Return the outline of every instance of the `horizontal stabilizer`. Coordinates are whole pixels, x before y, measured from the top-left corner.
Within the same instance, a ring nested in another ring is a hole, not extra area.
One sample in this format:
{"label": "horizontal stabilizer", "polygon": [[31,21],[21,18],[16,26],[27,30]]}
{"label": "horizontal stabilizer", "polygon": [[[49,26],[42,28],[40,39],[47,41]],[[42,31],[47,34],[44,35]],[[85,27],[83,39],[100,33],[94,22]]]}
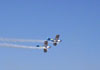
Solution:
{"label": "horizontal stabilizer", "polygon": [[46,39],[49,41],[52,39],[50,38]]}
{"label": "horizontal stabilizer", "polygon": [[55,39],[50,38],[46,39],[49,41],[53,41]]}

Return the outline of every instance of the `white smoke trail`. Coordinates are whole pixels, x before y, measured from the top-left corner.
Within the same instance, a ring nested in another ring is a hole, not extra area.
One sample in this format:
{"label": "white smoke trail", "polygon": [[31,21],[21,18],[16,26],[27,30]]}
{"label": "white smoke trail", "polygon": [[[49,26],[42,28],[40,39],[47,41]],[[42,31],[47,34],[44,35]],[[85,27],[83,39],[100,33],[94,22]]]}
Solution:
{"label": "white smoke trail", "polygon": [[38,42],[42,43],[46,40],[31,40],[19,39],[10,39],[4,38],[0,38],[0,41],[2,41],[6,42],[4,41],[9,42]]}
{"label": "white smoke trail", "polygon": [[4,47],[15,48],[20,48],[33,49],[43,49],[45,47],[41,47],[29,46],[20,45],[12,44],[4,43],[0,43],[0,47]]}

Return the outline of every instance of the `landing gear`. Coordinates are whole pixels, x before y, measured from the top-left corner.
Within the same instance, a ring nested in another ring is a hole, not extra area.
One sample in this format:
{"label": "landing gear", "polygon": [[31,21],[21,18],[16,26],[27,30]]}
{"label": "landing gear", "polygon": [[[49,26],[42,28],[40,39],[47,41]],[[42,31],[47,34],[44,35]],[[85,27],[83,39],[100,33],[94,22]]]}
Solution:
{"label": "landing gear", "polygon": [[44,49],[45,54],[47,51],[47,49]]}
{"label": "landing gear", "polygon": [[55,46],[58,44],[56,43],[52,44]]}

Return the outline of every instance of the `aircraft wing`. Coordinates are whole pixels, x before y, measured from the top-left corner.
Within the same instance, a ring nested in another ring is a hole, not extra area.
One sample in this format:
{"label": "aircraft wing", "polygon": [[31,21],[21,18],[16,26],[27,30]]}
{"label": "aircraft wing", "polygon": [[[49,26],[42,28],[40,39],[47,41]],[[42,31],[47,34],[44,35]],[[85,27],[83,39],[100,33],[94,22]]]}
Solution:
{"label": "aircraft wing", "polygon": [[58,40],[60,36],[61,35],[56,35],[56,38],[54,39]]}
{"label": "aircraft wing", "polygon": [[44,44],[44,45],[47,49],[48,43],[48,41],[45,41]]}

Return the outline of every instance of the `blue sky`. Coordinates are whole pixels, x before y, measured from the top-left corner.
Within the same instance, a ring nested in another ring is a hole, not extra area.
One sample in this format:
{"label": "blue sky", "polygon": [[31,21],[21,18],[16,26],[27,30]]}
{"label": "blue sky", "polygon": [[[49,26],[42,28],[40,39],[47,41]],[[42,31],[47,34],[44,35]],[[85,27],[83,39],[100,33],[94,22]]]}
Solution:
{"label": "blue sky", "polygon": [[[13,38],[32,39],[46,39],[49,37],[53,37],[57,34],[60,34],[63,41],[63,42],[56,47],[52,46],[52,44],[49,44],[53,47],[47,52],[49,53],[44,54],[42,50],[32,50],[26,49],[6,48],[0,48],[0,70],[100,70],[100,1],[98,0],[0,0],[0,37],[9,38]],[[35,45],[38,43],[33,43],[35,44],[31,44],[31,45]],[[25,45],[26,45],[26,43],[22,43]],[[41,44],[42,45],[43,44],[39,43],[37,44]],[[15,43],[18,44],[20,43]]]}

